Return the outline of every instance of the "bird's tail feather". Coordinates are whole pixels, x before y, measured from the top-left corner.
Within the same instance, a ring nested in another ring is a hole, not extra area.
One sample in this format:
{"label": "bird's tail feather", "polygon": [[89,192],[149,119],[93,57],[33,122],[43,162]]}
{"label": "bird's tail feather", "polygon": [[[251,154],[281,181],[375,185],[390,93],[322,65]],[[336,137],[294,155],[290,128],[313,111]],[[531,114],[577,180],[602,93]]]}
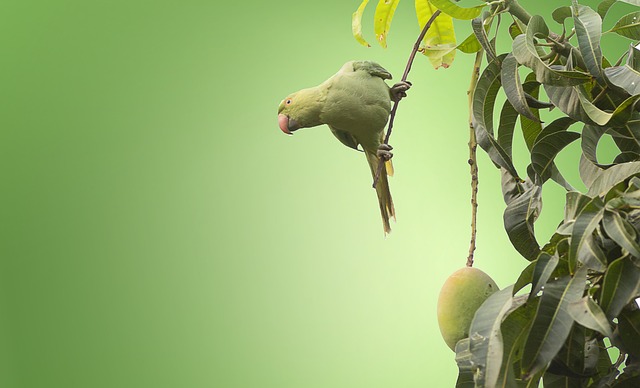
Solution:
{"label": "bird's tail feather", "polygon": [[[383,169],[378,179],[376,186],[376,190],[385,234],[390,233],[391,229],[390,224],[390,220],[392,217],[395,221],[395,211],[389,187],[388,176],[390,162],[389,160],[385,169]],[[365,152],[374,180],[378,170],[378,163],[383,162],[375,153]]]}

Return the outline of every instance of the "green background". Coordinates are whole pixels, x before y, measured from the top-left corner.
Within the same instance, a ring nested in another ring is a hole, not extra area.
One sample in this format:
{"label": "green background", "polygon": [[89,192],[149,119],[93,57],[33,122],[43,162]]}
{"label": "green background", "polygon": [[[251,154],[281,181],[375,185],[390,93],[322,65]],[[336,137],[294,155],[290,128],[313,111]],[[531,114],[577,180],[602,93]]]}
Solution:
{"label": "green background", "polygon": [[[433,70],[425,57],[418,57],[410,77],[414,86],[400,107],[392,140],[396,175],[391,182],[398,218],[392,234],[385,239],[365,158],[338,143],[326,128],[307,129],[286,138],[277,127],[276,108],[287,93],[322,82],[350,59],[378,60],[399,79],[418,31],[412,1],[399,4],[387,49],[360,47],[350,35],[350,18],[359,1],[106,1],[49,1],[3,0],[0,11],[0,387],[337,387],[453,387],[457,373],[453,354],[440,338],[435,315],[437,294],[446,277],[465,263],[469,241],[470,203],[466,93],[472,56],[458,55],[451,69]],[[483,153],[480,157],[480,181],[477,266],[491,274],[501,287],[513,283],[526,262],[513,250],[503,230],[499,175]],[[562,213],[563,191],[551,184],[545,190],[545,207],[536,231],[543,242],[551,235]],[[574,184],[577,145],[573,145],[558,161]],[[530,11],[545,14],[556,2],[523,1]],[[373,1],[364,17],[365,36],[372,42]],[[460,23],[459,40],[469,31],[467,23]],[[629,43],[616,41],[615,54]]]}

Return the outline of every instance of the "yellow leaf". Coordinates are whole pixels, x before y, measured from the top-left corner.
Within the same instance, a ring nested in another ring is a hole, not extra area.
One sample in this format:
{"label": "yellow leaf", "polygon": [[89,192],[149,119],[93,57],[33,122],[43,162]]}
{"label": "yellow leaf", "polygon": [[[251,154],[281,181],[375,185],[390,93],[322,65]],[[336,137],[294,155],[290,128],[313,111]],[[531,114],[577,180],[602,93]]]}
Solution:
{"label": "yellow leaf", "polygon": [[[455,54],[456,41],[452,17],[442,12],[434,21],[427,33],[422,43],[420,51],[428,57],[435,69],[441,67],[448,68],[454,60]],[[427,0],[415,0],[416,13],[418,17],[418,22],[422,30],[437,8]]]}
{"label": "yellow leaf", "polygon": [[363,1],[356,11],[352,16],[352,30],[354,38],[361,44],[366,47],[370,47],[370,44],[363,38],[362,33],[362,19],[363,13],[369,0],[363,0]]}
{"label": "yellow leaf", "polygon": [[387,47],[386,40],[395,11],[400,0],[379,0],[374,17],[374,30],[377,39],[381,46],[385,48]]}

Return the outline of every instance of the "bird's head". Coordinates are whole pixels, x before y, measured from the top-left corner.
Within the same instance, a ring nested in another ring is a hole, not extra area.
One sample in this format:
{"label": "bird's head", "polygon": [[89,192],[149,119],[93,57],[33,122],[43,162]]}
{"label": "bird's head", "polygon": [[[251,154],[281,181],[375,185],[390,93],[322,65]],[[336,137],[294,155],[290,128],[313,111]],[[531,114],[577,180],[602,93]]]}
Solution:
{"label": "bird's head", "polygon": [[321,108],[319,99],[317,97],[317,92],[312,88],[304,89],[289,95],[280,104],[278,110],[278,121],[280,129],[286,134],[291,135],[295,131],[301,128],[312,127],[322,124],[319,117]]}

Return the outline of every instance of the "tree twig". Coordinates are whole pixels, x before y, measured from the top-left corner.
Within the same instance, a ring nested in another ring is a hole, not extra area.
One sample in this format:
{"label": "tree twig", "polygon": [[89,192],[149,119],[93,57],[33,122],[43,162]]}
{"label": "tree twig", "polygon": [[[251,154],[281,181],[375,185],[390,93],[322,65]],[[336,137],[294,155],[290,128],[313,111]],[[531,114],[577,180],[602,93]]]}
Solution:
{"label": "tree twig", "polygon": [[[401,82],[406,82],[414,60],[419,49],[420,45],[426,34],[438,15],[442,12],[440,10],[436,10],[432,15],[425,25],[414,45],[409,58],[402,77]],[[388,127],[384,140],[384,144],[388,144],[392,131],[394,121],[397,110],[398,109],[399,101],[395,101],[391,111]],[[375,188],[384,167],[385,163],[381,161],[378,165],[377,171],[373,183],[373,187]]]}
{"label": "tree twig", "polygon": [[471,236],[469,250],[466,265],[468,267],[472,267],[474,262],[474,254],[476,247],[477,223],[477,213],[478,203],[477,199],[478,189],[477,143],[475,132],[472,107],[475,87],[478,80],[484,50],[480,50],[476,55],[468,93],[469,113],[469,121],[470,137],[468,145],[469,147],[469,157],[468,164],[470,165],[471,183]]}

